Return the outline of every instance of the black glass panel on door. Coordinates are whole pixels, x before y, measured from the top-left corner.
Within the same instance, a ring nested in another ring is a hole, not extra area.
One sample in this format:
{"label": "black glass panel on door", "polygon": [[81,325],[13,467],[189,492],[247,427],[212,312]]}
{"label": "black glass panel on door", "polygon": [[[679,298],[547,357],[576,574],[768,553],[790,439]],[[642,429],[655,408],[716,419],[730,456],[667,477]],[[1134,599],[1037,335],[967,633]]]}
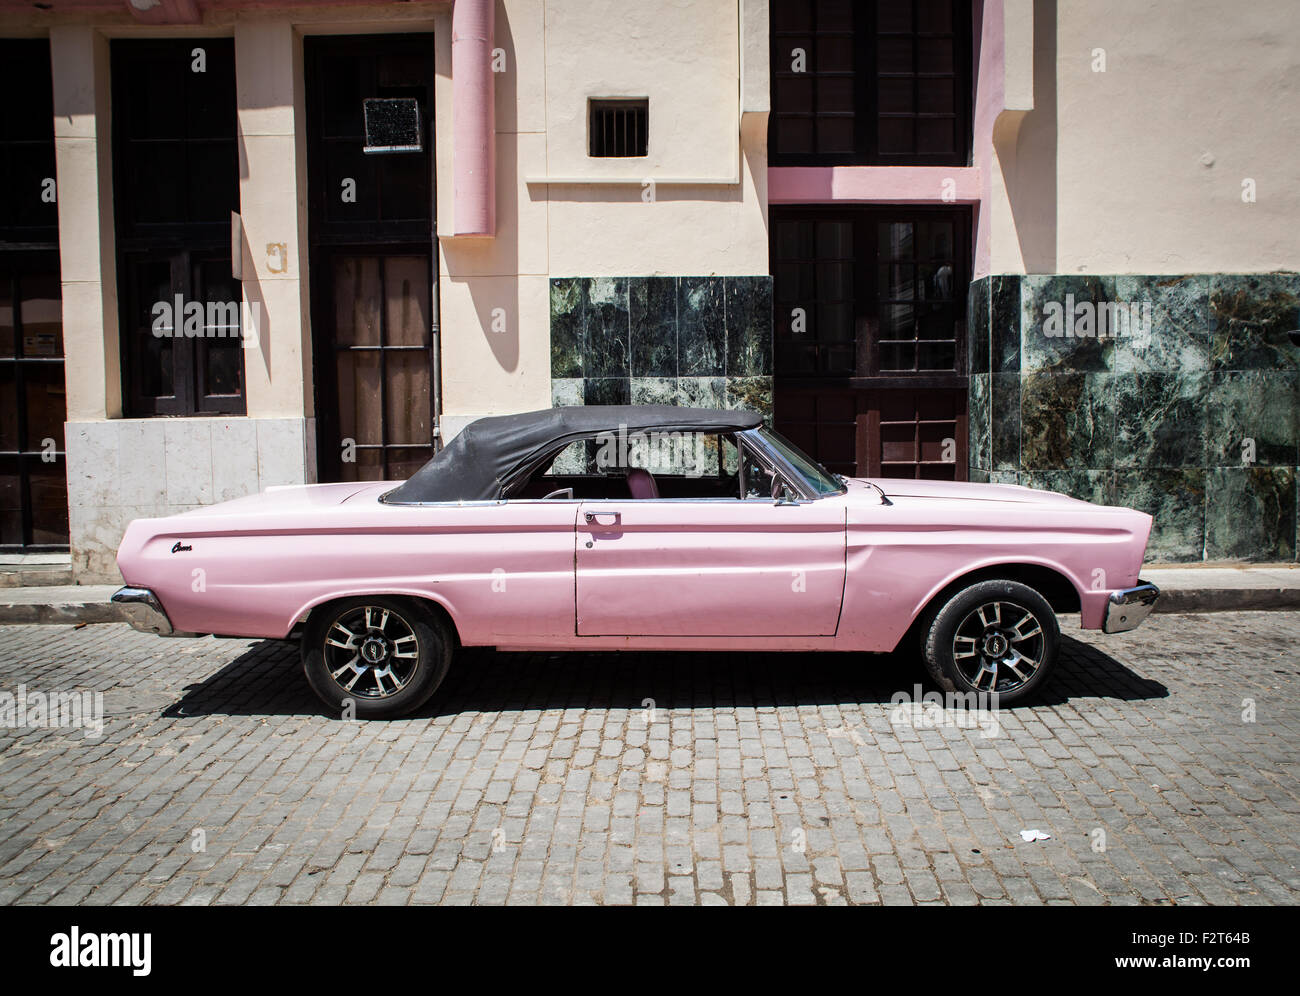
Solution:
{"label": "black glass panel on door", "polygon": [[[113,202],[116,226],[124,408],[132,416],[244,413],[241,285],[233,278],[230,240],[231,214],[240,208],[234,46],[230,38],[114,40],[111,45],[114,173]],[[186,321],[186,307],[201,305],[203,318]]]}
{"label": "black glass panel on door", "polygon": [[48,39],[0,40],[0,90],[10,98],[0,119],[0,173],[5,195],[0,200],[0,551],[63,551],[69,546],[69,526],[64,439],[66,407],[58,234],[58,215],[50,55]]}
{"label": "black glass panel on door", "polygon": [[972,6],[969,0],[771,0],[771,109],[769,147],[770,165],[967,165],[973,116],[971,73]]}
{"label": "black glass panel on door", "polygon": [[771,266],[774,275],[775,383],[775,427],[839,473],[962,479],[966,468],[966,413],[965,304],[971,259],[970,214],[965,208],[849,207],[772,208]]}
{"label": "black glass panel on door", "polygon": [[64,424],[66,417],[60,279],[57,256],[0,252],[0,549],[64,549],[69,541]]}

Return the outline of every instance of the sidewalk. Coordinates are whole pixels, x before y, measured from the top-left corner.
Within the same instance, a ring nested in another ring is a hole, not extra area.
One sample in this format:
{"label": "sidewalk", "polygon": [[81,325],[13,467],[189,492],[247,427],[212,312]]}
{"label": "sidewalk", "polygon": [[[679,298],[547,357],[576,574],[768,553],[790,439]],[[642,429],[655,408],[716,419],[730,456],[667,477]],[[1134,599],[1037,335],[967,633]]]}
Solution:
{"label": "sidewalk", "polygon": [[[1161,591],[1157,612],[1205,612],[1247,610],[1300,609],[1300,565],[1274,565],[1231,567],[1194,565],[1144,568],[1140,578],[1155,584]],[[118,585],[65,586],[0,587],[0,624],[30,623],[49,624],[100,623],[123,621],[119,609],[108,601]]]}

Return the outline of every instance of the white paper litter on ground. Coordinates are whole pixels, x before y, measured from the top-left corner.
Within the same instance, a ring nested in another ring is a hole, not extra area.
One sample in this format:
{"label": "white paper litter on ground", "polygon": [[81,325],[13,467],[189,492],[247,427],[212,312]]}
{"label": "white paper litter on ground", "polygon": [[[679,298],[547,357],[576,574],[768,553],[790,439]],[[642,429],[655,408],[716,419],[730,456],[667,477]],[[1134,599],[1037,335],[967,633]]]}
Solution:
{"label": "white paper litter on ground", "polygon": [[1020,831],[1020,835],[1023,841],[1027,842],[1031,842],[1051,839],[1049,835],[1037,829],[1028,829]]}

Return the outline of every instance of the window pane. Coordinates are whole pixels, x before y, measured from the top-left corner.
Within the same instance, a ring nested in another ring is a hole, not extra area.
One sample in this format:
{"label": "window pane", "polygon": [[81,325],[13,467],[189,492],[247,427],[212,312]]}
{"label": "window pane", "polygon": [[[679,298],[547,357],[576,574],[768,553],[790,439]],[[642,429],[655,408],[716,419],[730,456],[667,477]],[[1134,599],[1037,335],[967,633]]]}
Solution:
{"label": "window pane", "polygon": [[[122,331],[127,338],[130,373],[136,384],[138,394],[145,398],[171,397],[175,395],[173,379],[173,333],[176,328],[183,328],[183,315],[175,315],[170,262],[169,258],[144,258],[136,256],[126,260],[127,273],[123,276],[135,292],[129,304],[128,327]],[[168,308],[155,316],[154,305],[161,303]],[[155,335],[154,326],[157,321],[159,334]]]}
{"label": "window pane", "polygon": [[918,119],[916,135],[917,151],[922,154],[934,154],[951,153],[955,150],[954,120],[949,118],[931,119]]}
{"label": "window pane", "polygon": [[207,339],[201,342],[203,379],[200,390],[204,397],[227,396],[240,396],[242,392],[241,381],[243,350],[240,339]]}
{"label": "window pane", "polygon": [[878,90],[878,111],[882,113],[911,113],[915,110],[914,103],[914,83],[912,77],[897,79],[881,79]]}
{"label": "window pane", "polygon": [[813,79],[809,74],[780,78],[775,87],[776,100],[775,107],[776,112],[789,111],[807,111],[813,107]]}
{"label": "window pane", "polygon": [[28,450],[43,449],[47,438],[55,441],[55,449],[63,450],[64,424],[66,416],[66,400],[63,363],[39,363],[35,364],[24,364],[24,392],[26,396],[27,418],[27,437],[24,448]]}
{"label": "window pane", "polygon": [[832,341],[847,342],[853,339],[854,332],[853,307],[850,302],[840,304],[824,304],[817,308],[817,325],[814,331],[817,338],[824,341]]}
{"label": "window pane", "polygon": [[66,545],[69,541],[68,500],[64,459],[60,457],[50,464],[40,459],[27,459],[29,481],[29,498],[32,509],[32,532],[31,543],[39,545]]}
{"label": "window pane", "polygon": [[915,370],[915,345],[905,343],[884,343],[881,347],[881,357],[880,366],[882,371],[895,372],[909,372]]}
{"label": "window pane", "polygon": [[15,356],[15,314],[13,300],[12,280],[8,273],[0,270],[0,357]]}
{"label": "window pane", "polygon": [[880,326],[882,339],[911,339],[914,335],[914,310],[912,305],[904,304],[890,304],[882,307]]}
{"label": "window pane", "polygon": [[949,73],[953,71],[954,64],[953,57],[953,45],[951,39],[934,39],[922,38],[918,44],[918,71],[925,74],[934,73]]}
{"label": "window pane", "polygon": [[918,29],[922,32],[944,32],[951,31],[953,27],[952,16],[952,0],[918,0],[917,18],[918,22]]}
{"label": "window pane", "polygon": [[823,117],[818,120],[817,131],[817,151],[827,153],[848,153],[854,150],[854,124],[852,118],[835,118]]}
{"label": "window pane", "polygon": [[127,168],[130,197],[129,201],[120,201],[118,210],[125,210],[129,202],[131,213],[122,219],[124,229],[131,229],[138,225],[144,225],[183,221],[188,203],[187,186],[179,180],[188,173],[184,144],[177,142],[153,143],[133,155]]}
{"label": "window pane", "polygon": [[897,223],[883,223],[877,226],[878,242],[878,251],[883,259],[912,259],[912,241],[913,227],[911,222],[899,222]]}
{"label": "window pane", "polygon": [[819,113],[836,112],[846,112],[851,115],[855,108],[855,100],[853,79],[844,77],[822,78],[817,85],[817,109]]}
{"label": "window pane", "polygon": [[832,36],[819,36],[816,43],[816,68],[819,73],[836,72],[852,72],[854,65],[852,36]]}
{"label": "window pane", "polygon": [[912,14],[912,0],[877,0],[877,30],[881,32],[909,32],[913,29]]}
{"label": "window pane", "polygon": [[62,315],[61,306],[61,281],[59,273],[25,274],[20,280],[21,304],[20,315],[23,327],[23,356],[28,357],[63,357]]}
{"label": "window pane", "polygon": [[151,398],[174,397],[176,393],[174,382],[174,350],[172,338],[155,338],[151,335],[143,334],[138,337],[144,349],[136,354],[141,395]]}
{"label": "window pane", "polygon": [[784,153],[807,153],[813,150],[813,123],[811,117],[777,116],[777,151]]}
{"label": "window pane", "polygon": [[[918,94],[918,110],[924,113],[952,113],[955,108],[954,92],[955,80],[951,78],[924,78],[917,81]],[[881,81],[882,101],[886,84],[892,84],[896,81]],[[910,108],[896,108],[900,110],[910,110]]]}
{"label": "window pane", "polygon": [[913,298],[915,294],[914,268],[910,265],[894,264],[887,264],[878,267],[878,293],[882,300],[908,300]]}
{"label": "window pane", "polygon": [[817,264],[817,284],[818,296],[823,300],[839,300],[850,299],[853,294],[854,267],[851,263],[835,262]]}
{"label": "window pane", "polygon": [[881,73],[911,73],[913,69],[913,42],[908,38],[880,37],[877,44],[877,71]]}
{"label": "window pane", "polygon": [[21,448],[19,436],[16,364],[3,362],[0,366],[0,451],[17,451]]}
{"label": "window pane", "polygon": [[848,31],[852,29],[853,25],[851,0],[817,0],[816,7],[817,29],[823,31]]}
{"label": "window pane", "polygon": [[851,222],[835,222],[826,221],[816,223],[816,251],[819,256],[826,257],[853,258],[853,226]]}
{"label": "window pane", "polygon": [[[238,181],[236,145],[233,141],[191,143],[186,149],[187,181],[184,185],[186,192],[186,219],[191,222],[229,223],[230,213],[238,208]],[[164,177],[164,183],[171,184],[176,181],[173,177]]]}
{"label": "window pane", "polygon": [[915,144],[914,121],[909,118],[881,118],[878,122],[878,137],[879,151],[884,155],[905,155],[911,153]]}
{"label": "window pane", "polygon": [[18,457],[5,457],[0,459],[0,544],[15,545],[23,544],[21,481],[18,468]]}
{"label": "window pane", "polygon": [[955,365],[955,346],[951,343],[922,343],[919,348],[919,368],[923,370],[940,371],[952,370]]}
{"label": "window pane", "polygon": [[414,220],[427,219],[429,215],[430,161],[428,153],[401,153],[377,157],[377,172],[381,195],[381,217],[385,220],[409,219]]}
{"label": "window pane", "polygon": [[812,26],[812,17],[813,9],[807,0],[774,0],[771,13],[773,31],[790,31],[809,30]]}

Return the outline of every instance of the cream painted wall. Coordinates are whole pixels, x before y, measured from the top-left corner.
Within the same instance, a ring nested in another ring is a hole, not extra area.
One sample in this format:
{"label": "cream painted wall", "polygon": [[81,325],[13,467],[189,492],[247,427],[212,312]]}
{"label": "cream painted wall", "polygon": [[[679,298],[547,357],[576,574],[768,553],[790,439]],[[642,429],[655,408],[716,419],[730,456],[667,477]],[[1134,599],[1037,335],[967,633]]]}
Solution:
{"label": "cream painted wall", "polygon": [[306,128],[300,110],[302,44],[288,20],[275,22],[241,21],[235,24],[240,182],[240,209],[243,225],[242,262],[244,299],[260,304],[261,318],[257,348],[244,350],[247,415],[262,418],[312,415],[310,310],[307,283],[306,171],[297,136]]}
{"label": "cream painted wall", "polygon": [[52,28],[50,36],[55,122],[55,146],[62,282],[67,417],[70,421],[121,417],[121,404],[113,203],[100,192],[111,190],[111,121],[109,103],[109,56],[107,39],[87,25]]}
{"label": "cream painted wall", "polygon": [[[549,0],[545,5],[545,77],[527,84],[540,85],[544,93],[548,139],[546,172],[553,176],[619,176],[636,180],[654,174],[683,177],[731,175],[734,171],[739,79],[739,21],[737,0],[653,0],[633,4],[623,0]],[[646,97],[649,101],[648,155],[643,159],[604,160],[588,158],[587,99],[602,97]]]}
{"label": "cream painted wall", "polygon": [[[994,215],[1009,211],[1014,227],[996,226],[991,272],[1041,272],[1136,273],[1243,272],[1300,268],[1300,162],[1296,140],[1300,130],[1300,23],[1293,0],[1256,0],[1248,4],[1203,0],[1163,3],[1101,0],[1061,3],[1039,0],[1034,5],[1034,104],[1017,133],[1012,155],[1001,161],[1004,186],[994,183]],[[1257,202],[1243,203],[1242,183],[1248,178],[1256,182]],[[1093,72],[1093,49],[1105,50],[1106,72]]]}
{"label": "cream painted wall", "polygon": [[[494,44],[504,54],[505,71],[495,74],[498,230],[494,238],[441,238],[441,307],[443,409],[448,427],[459,428],[466,416],[550,407],[549,279],[553,276],[752,275],[768,272],[766,209],[766,57],[767,5],[763,0],[656,0],[635,4],[604,0],[498,0]],[[643,95],[649,99],[649,156],[633,161],[592,159],[587,156],[587,98]],[[450,232],[453,214],[450,14],[443,15],[437,24],[437,150],[439,231]],[[745,10],[746,51],[759,54],[741,128],[741,8]],[[654,179],[653,200],[643,198],[645,179]]]}

